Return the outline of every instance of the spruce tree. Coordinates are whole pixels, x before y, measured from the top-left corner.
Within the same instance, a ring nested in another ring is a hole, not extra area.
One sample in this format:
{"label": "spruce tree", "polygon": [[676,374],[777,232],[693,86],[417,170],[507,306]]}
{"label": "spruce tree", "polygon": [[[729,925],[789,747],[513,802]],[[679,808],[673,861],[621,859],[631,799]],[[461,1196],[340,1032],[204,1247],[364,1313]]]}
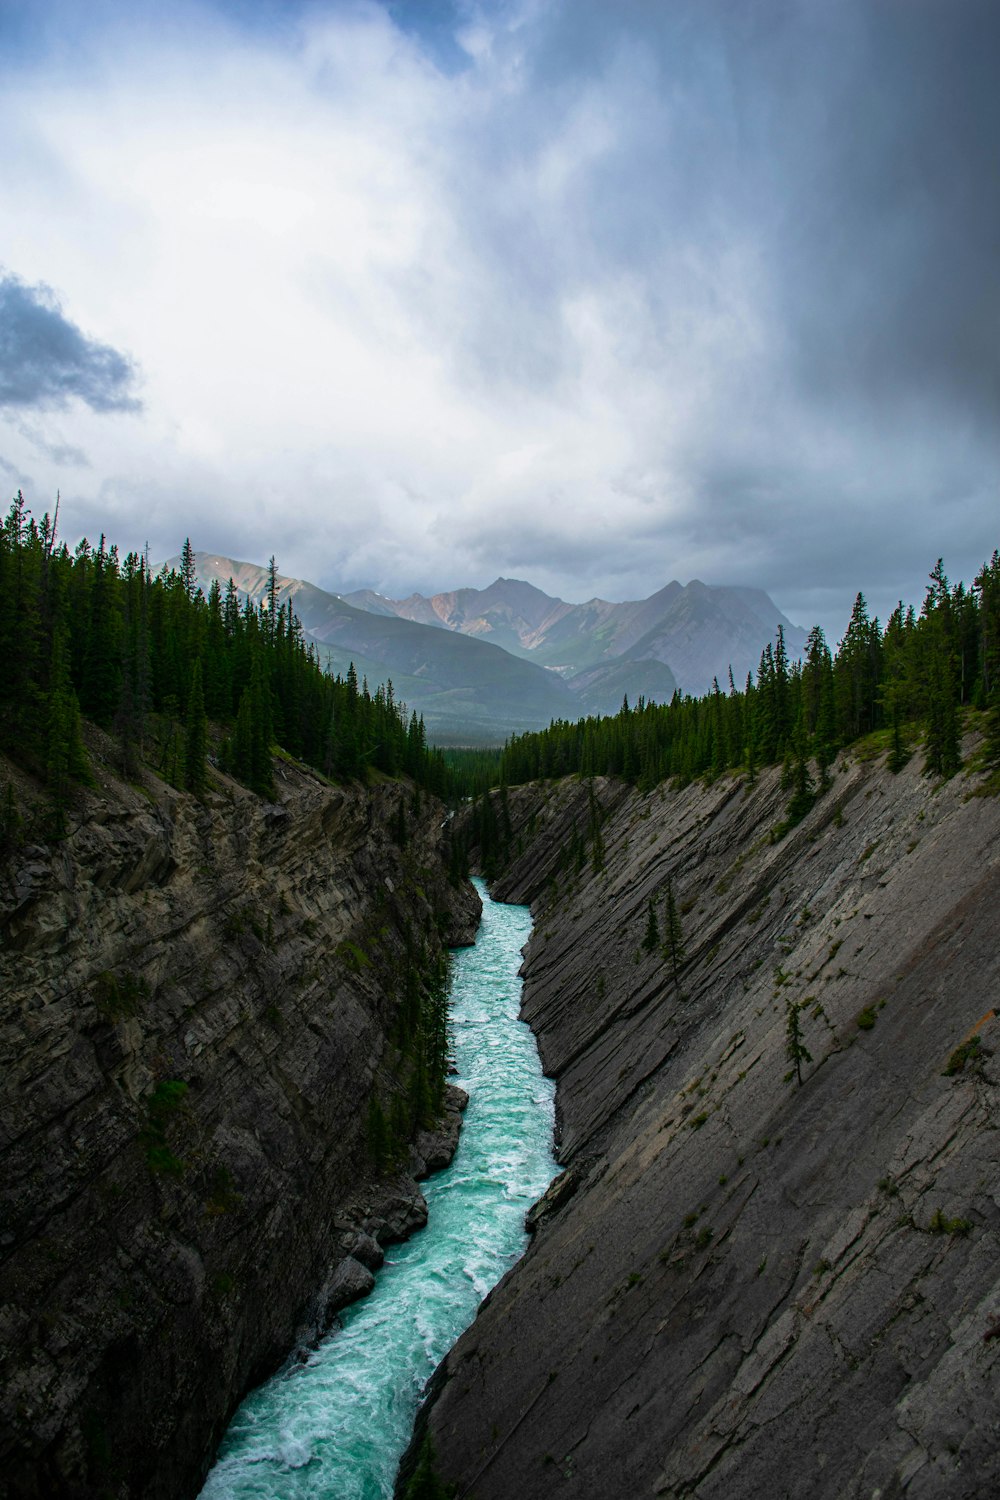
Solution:
{"label": "spruce tree", "polygon": [[267,604],[266,627],[269,638],[273,642],[275,638],[278,626],[278,594],[279,590],[275,556],[271,554],[268,566],[267,591],[266,600]]}
{"label": "spruce tree", "polygon": [[944,641],[939,638],[933,653],[928,685],[928,711],[924,769],[926,773],[946,778],[957,771],[961,763],[958,715],[955,699],[950,659]]}
{"label": "spruce tree", "polygon": [[657,949],[660,943],[659,930],[655,907],[652,897],[648,900],[647,924],[642,946],[645,951],[651,952]]}
{"label": "spruce tree", "polygon": [[793,826],[800,822],[810,811],[816,799],[816,792],[808,770],[808,766],[804,750],[800,738],[792,766],[790,783],[792,794],[786,810],[786,817],[789,825]]}
{"label": "spruce tree", "polygon": [[595,796],[592,781],[589,790],[589,814],[591,849],[591,865],[594,874],[600,874],[604,867],[604,857],[605,853],[601,828],[601,814],[599,805]]}
{"label": "spruce tree", "polygon": [[197,586],[195,554],[189,536],[183,543],[181,557],[180,578],[185,596],[189,601],[193,601]]}
{"label": "spruce tree", "polygon": [[[788,1000],[786,1004],[786,1057],[791,1064],[798,1086],[802,1086],[801,1066],[803,1062],[812,1062],[812,1057],[802,1039],[800,1022],[801,1004]],[[793,1074],[791,1070],[786,1076],[786,1081],[791,1081]]]}
{"label": "spruce tree", "polygon": [[984,725],[984,742],[982,756],[983,762],[987,767],[994,768],[1000,767],[1000,687],[998,687],[991,696],[987,706]]}
{"label": "spruce tree", "polygon": [[903,768],[909,757],[902,737],[901,720],[901,714],[898,696],[894,695],[892,699],[891,712],[892,736],[891,747],[887,762],[888,769],[895,775]]}
{"label": "spruce tree", "polygon": [[185,765],[184,776],[186,789],[198,797],[203,796],[207,786],[207,771],[206,760],[208,740],[206,715],[203,695],[201,662],[198,658],[194,664],[187,706],[185,744]]}
{"label": "spruce tree", "polygon": [[82,739],[79,709],[75,693],[70,684],[61,628],[54,634],[46,740],[46,782],[53,809],[53,831],[56,837],[62,837],[66,831],[66,815],[73,781],[90,782],[91,776]]}
{"label": "spruce tree", "polygon": [[680,916],[675,896],[672,877],[668,874],[666,885],[663,955],[670,967],[675,987],[679,991],[679,977],[685,954],[685,944]]}

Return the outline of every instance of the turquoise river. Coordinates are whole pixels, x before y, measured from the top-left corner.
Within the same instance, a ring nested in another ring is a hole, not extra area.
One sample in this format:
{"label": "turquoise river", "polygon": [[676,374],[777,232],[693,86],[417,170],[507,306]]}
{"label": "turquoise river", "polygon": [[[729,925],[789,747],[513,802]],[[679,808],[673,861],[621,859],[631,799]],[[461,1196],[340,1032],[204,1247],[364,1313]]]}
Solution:
{"label": "turquoise river", "polygon": [[531,929],[528,908],[493,903],[477,881],[485,910],[475,946],[454,953],[451,974],[451,1027],[458,1082],[471,1096],[453,1164],[423,1184],[429,1210],[429,1225],[404,1245],[390,1247],[372,1295],[341,1313],[340,1324],[303,1363],[291,1364],[245,1400],[234,1416],[200,1500],[378,1500],[391,1496],[399,1458],[407,1444],[425,1383],[453,1342],[472,1320],[480,1301],[525,1250],[524,1215],[558,1170],[553,1159],[553,1087],[542,1074],[533,1034],[519,1018],[521,949]]}

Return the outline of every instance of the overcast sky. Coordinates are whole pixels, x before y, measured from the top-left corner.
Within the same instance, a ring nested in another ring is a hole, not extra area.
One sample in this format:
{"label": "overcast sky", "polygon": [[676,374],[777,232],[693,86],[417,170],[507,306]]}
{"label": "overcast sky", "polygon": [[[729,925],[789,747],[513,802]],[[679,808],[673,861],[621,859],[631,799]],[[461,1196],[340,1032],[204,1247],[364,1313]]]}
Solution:
{"label": "overcast sky", "polygon": [[569,599],[643,597],[672,578],[763,586],[793,620],[841,636],[858,587],[883,617],[897,597],[918,601],[935,558],[966,580],[1000,542],[1000,3],[990,0],[343,0],[1,2],[0,61],[4,140],[0,168],[0,481],[41,515],[61,490],[63,535],[100,534],[164,558],[189,534],[196,547],[278,566],[326,586],[426,592],[516,575]]}

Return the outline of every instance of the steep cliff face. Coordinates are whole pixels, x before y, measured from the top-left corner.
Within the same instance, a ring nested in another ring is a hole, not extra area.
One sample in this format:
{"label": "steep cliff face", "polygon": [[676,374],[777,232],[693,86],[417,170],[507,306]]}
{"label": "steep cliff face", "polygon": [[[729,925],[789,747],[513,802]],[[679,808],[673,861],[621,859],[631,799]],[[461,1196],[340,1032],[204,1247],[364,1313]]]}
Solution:
{"label": "steep cliff face", "polygon": [[236,1399],[323,1320],[326,1292],[338,1293],[336,1266],[363,1229],[398,1238],[421,1219],[421,1198],[413,1180],[372,1183],[366,1129],[372,1091],[387,1105],[398,1088],[398,1024],[407,969],[433,964],[444,942],[471,941],[479,912],[474,891],[454,891],[443,877],[438,845],[442,810],[426,800],[402,850],[391,836],[405,789],[388,783],[367,793],[336,788],[291,763],[277,764],[277,801],[269,805],[221,778],[203,805],[146,775],[140,787],[115,780],[96,736],[91,751],[101,786],[84,796],[67,839],[18,850],[0,885],[3,1103],[0,1107],[0,1340],[3,1356],[0,1472],[13,1495],[175,1496],[195,1493]]}
{"label": "steep cliff face", "polygon": [[[932,786],[913,762],[894,778],[881,763],[849,760],[805,821],[777,843],[768,839],[788,800],[771,771],[750,791],[730,780],[649,794],[598,782],[604,870],[565,857],[590,819],[586,784],[510,792],[514,858],[494,894],[533,903],[536,924],[525,962],[524,1014],[538,1033],[546,1070],[557,1078],[563,1177],[539,1207],[534,1242],[448,1357],[429,1424],[442,1475],[477,1500],[540,1496],[830,1496],[986,1496],[1000,1491],[1000,1136],[998,1128],[1000,948],[1000,799],[973,796],[975,777]],[[677,984],[661,953],[643,950],[651,897],[663,937],[666,877],[672,877],[688,953]],[[799,1027],[801,1088],[788,1053],[790,1002]]]}

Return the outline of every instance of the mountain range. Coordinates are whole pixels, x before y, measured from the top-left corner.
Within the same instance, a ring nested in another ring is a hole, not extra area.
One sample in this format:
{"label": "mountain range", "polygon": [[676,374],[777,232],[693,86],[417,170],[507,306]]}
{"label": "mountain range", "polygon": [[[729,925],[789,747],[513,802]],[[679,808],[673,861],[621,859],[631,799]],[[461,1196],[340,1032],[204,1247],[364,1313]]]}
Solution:
{"label": "mountain range", "polygon": [[[429,737],[439,744],[497,743],[511,733],[545,726],[551,719],[617,712],[625,696],[667,702],[675,691],[697,695],[709,690],[715,677],[725,690],[730,669],[738,686],[757,665],[762,650],[782,626],[789,656],[794,659],[804,647],[806,632],[791,623],[762,590],[672,581],[645,600],[616,603],[596,598],[577,605],[553,597],[523,580],[498,578],[490,586],[393,600],[367,589],[340,595],[299,579],[278,575],[280,603],[289,599],[305,633],[334,671],[346,671],[350,662],[372,687],[391,678],[396,696],[424,717]],[[195,553],[197,581],[206,592],[216,579],[224,589],[231,576],[240,594],[258,604],[267,597],[268,569],[254,564],[208,553]]]}

